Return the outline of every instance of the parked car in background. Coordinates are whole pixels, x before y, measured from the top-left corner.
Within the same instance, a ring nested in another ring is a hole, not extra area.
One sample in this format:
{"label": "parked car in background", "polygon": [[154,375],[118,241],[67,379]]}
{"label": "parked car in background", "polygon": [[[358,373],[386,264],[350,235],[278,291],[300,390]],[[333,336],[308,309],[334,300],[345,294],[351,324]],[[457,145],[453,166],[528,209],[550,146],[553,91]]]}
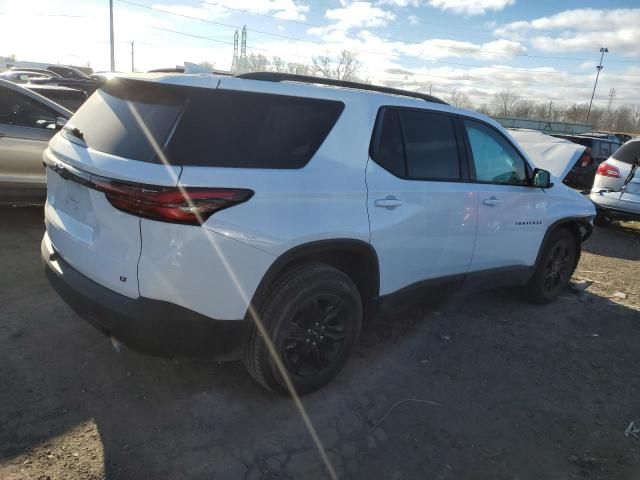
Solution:
{"label": "parked car in background", "polygon": [[601,226],[608,226],[613,219],[630,220],[640,220],[640,174],[638,170],[638,164],[640,160],[640,137],[629,141],[622,146],[608,159],[598,167],[591,191],[590,197],[596,206],[597,212],[596,223]]}
{"label": "parked car in background", "polygon": [[69,88],[56,85],[38,84],[28,83],[23,85],[24,87],[45,97],[73,112],[77,110],[86,100],[88,96],[86,92],[82,90]]}
{"label": "parked car in background", "polygon": [[539,167],[549,171],[559,181],[568,184],[567,179],[574,169],[576,164],[580,164],[581,160],[589,149],[582,145],[564,139],[551,136],[537,130],[512,128],[508,130],[513,137],[524,151],[535,163]]}
{"label": "parked car in background", "polygon": [[29,79],[30,83],[42,85],[51,85],[83,90],[87,95],[91,95],[98,87],[98,82],[90,76],[75,68],[66,66],[52,65],[45,69],[29,68],[19,68],[15,67],[7,72],[17,71],[38,73],[42,75],[41,77],[33,77]]}
{"label": "parked car in background", "polygon": [[42,154],[51,138],[71,116],[72,112],[50,100],[20,85],[0,79],[0,202],[4,204],[9,203],[25,203],[42,202],[46,194],[45,170],[42,164]]}
{"label": "parked car in background", "polygon": [[11,70],[0,73],[0,78],[17,83],[23,84],[29,82],[34,79],[38,80],[41,79],[45,80],[46,79],[52,78],[56,75],[52,72],[48,73],[35,72],[31,71],[19,70]]}
{"label": "parked car in background", "polygon": [[552,134],[558,138],[563,138],[584,146],[589,148],[584,153],[582,157],[577,161],[566,179],[566,183],[572,187],[584,189],[590,189],[593,184],[594,179],[598,166],[615,152],[620,147],[621,143],[618,139],[614,139],[605,134],[581,135],[574,135]]}
{"label": "parked car in background", "polygon": [[238,353],[255,380],[270,390],[288,393],[287,377],[299,394],[316,390],[336,376],[356,346],[364,320],[378,308],[392,310],[461,289],[468,291],[511,285],[521,286],[534,303],[552,302],[566,286],[580,256],[581,242],[590,235],[595,208],[585,197],[557,181],[530,158],[498,123],[479,113],[456,108],[430,95],[314,77],[260,72],[233,77],[211,74],[155,73],[112,79],[86,101],[45,151],[48,193],[41,250],[47,277],[59,294],[75,311],[106,334],[138,350],[157,354]]}

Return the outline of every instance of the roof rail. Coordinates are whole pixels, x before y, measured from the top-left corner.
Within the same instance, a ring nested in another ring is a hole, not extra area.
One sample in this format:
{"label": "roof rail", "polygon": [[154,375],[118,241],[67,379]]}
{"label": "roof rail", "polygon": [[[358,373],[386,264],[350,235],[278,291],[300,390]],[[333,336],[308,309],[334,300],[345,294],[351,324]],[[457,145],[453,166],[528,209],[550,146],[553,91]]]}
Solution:
{"label": "roof rail", "polygon": [[278,82],[287,81],[335,86],[376,92],[411,97],[416,98],[430,102],[448,105],[448,103],[438,98],[427,94],[399,89],[356,82],[304,75],[274,72],[251,72],[242,74],[235,76],[239,78],[265,81]]}

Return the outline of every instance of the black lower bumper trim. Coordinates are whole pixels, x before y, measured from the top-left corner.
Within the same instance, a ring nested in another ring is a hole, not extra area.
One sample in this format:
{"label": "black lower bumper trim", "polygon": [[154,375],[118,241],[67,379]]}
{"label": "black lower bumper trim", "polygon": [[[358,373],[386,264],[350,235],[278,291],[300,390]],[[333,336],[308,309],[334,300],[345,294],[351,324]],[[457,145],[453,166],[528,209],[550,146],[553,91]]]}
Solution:
{"label": "black lower bumper trim", "polygon": [[238,352],[249,330],[247,320],[216,320],[172,303],[140,297],[135,300],[112,291],[94,282],[77,271],[56,254],[51,259],[43,239],[41,250],[45,273],[50,283],[63,300],[81,317],[106,334],[114,337],[132,349],[142,353],[159,356],[198,356],[205,355],[228,356]]}

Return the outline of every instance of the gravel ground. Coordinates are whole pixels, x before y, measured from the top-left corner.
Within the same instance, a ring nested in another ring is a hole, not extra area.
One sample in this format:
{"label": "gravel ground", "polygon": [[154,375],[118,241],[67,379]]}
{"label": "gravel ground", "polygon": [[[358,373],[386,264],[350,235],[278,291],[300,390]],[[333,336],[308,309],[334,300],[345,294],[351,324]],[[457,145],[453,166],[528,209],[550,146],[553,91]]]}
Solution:
{"label": "gravel ground", "polygon": [[[418,311],[372,321],[358,351],[339,378],[321,391],[302,399],[339,478],[355,479],[635,479],[640,478],[640,438],[624,435],[631,420],[640,424],[640,285],[640,225],[628,223],[597,230],[587,243],[576,276],[593,282],[583,294],[566,292],[555,303],[542,307],[528,305],[513,291],[492,292],[449,300]],[[316,449],[290,399],[270,395],[251,380],[239,363],[149,358],[126,350],[116,355],[106,338],[75,316],[52,291],[43,276],[38,255],[42,231],[42,211],[38,209],[0,209],[0,400],[0,479],[301,479],[328,478]]]}

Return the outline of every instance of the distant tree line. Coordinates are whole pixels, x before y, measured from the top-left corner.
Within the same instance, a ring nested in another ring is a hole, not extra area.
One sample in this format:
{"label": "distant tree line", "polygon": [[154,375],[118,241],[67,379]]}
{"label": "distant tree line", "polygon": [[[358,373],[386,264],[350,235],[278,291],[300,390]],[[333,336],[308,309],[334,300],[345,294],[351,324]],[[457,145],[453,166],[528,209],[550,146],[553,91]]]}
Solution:
{"label": "distant tree line", "polygon": [[[536,101],[522,98],[516,90],[505,90],[495,93],[490,102],[475,106],[466,92],[455,89],[443,99],[454,106],[478,111],[488,115],[529,119],[576,123],[588,123],[593,125],[593,129],[616,132],[640,133],[640,106],[612,106],[612,101],[605,107],[593,105],[587,121],[588,102],[569,105],[558,104],[548,101]],[[288,62],[278,56],[268,57],[262,54],[251,53],[246,58],[239,61],[235,73],[262,71],[280,72],[370,83],[368,79],[361,77],[361,63],[354,51],[344,50],[334,57],[327,54],[313,57],[311,64]]]}
{"label": "distant tree line", "polygon": [[451,105],[469,109],[473,109],[485,114],[497,116],[574,123],[587,123],[592,124],[594,130],[631,133],[640,133],[640,106],[623,106],[613,107],[610,102],[606,107],[593,105],[590,112],[588,122],[586,118],[589,105],[585,102],[568,105],[555,104],[549,101],[535,101],[528,99],[522,99],[518,93],[512,90],[501,91],[494,94],[491,102],[474,107],[467,94],[459,90],[454,90],[446,99]]}

